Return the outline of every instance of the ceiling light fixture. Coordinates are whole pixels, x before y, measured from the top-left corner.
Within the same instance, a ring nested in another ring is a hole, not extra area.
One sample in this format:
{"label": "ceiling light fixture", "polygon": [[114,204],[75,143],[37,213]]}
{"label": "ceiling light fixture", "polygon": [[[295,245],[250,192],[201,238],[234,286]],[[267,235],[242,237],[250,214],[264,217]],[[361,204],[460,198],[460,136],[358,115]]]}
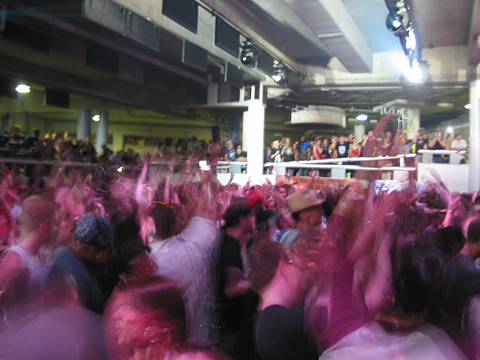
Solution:
{"label": "ceiling light fixture", "polygon": [[470,103],[467,104],[463,107],[468,110],[471,110],[472,108],[472,104]]}
{"label": "ceiling light fixture", "polygon": [[100,116],[101,115],[97,114],[93,116],[92,119],[92,120],[96,122],[100,121]]}
{"label": "ceiling light fixture", "polygon": [[359,114],[358,116],[357,114],[356,120],[361,121],[367,121],[369,118],[367,114]]}
{"label": "ceiling light fixture", "polygon": [[247,39],[247,40],[241,43],[240,46],[242,49],[240,57],[242,64],[250,67],[254,67],[258,59],[258,48],[256,44],[251,39]]}
{"label": "ceiling light fixture", "polygon": [[14,89],[19,93],[29,93],[31,91],[30,86],[29,86],[25,84],[20,84]]}
{"label": "ceiling light fixture", "polygon": [[287,80],[287,69],[284,64],[276,60],[275,60],[273,65],[274,73],[272,76],[272,78],[276,83],[281,84],[286,84]]}

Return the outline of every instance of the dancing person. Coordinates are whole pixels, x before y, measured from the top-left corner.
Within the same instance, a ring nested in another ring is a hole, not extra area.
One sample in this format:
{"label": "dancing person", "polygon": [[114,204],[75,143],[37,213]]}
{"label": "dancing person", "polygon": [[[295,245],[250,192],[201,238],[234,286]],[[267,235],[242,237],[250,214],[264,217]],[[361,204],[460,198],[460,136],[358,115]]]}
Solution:
{"label": "dancing person", "polygon": [[119,281],[117,276],[112,274],[107,264],[109,262],[114,240],[114,233],[108,221],[92,213],[87,213],[79,219],[73,230],[73,235],[75,240],[73,248],[60,247],[56,254],[53,265],[64,272],[65,274],[70,275],[76,280],[82,304],[86,308],[100,314],[103,312],[106,302],[112,291],[115,283]]}
{"label": "dancing person", "polygon": [[61,219],[59,215],[57,206],[45,197],[36,195],[28,198],[22,203],[22,213],[18,220],[20,234],[17,244],[6,250],[0,260],[0,291],[11,276],[27,268],[30,277],[30,281],[34,283],[41,283],[45,281],[50,270],[51,264],[51,260],[47,246],[54,241],[58,233]]}
{"label": "dancing person", "polygon": [[317,359],[318,355],[316,345],[309,342],[304,323],[305,314],[303,304],[306,292],[306,283],[302,268],[287,254],[287,247],[278,243],[267,242],[255,245],[249,253],[248,257],[251,268],[248,278],[253,290],[259,294],[261,299],[258,310],[254,318],[254,341],[257,358],[264,360],[275,359],[279,360],[296,359],[300,360]]}
{"label": "dancing person", "polygon": [[178,360],[213,359],[218,358],[203,351],[193,350],[186,345],[186,317],[184,304],[180,292],[173,283],[166,279],[158,276],[153,276],[147,278],[137,279],[118,287],[118,295],[121,299],[120,305],[113,314],[115,322],[114,330],[117,338],[118,345],[133,350],[132,360],[161,360],[174,359]]}
{"label": "dancing person", "polygon": [[279,240],[284,245],[289,246],[293,245],[300,234],[309,232],[322,223],[323,209],[323,200],[319,199],[313,192],[306,188],[291,195],[287,198],[288,209],[291,213],[296,224],[289,230],[287,230]]}

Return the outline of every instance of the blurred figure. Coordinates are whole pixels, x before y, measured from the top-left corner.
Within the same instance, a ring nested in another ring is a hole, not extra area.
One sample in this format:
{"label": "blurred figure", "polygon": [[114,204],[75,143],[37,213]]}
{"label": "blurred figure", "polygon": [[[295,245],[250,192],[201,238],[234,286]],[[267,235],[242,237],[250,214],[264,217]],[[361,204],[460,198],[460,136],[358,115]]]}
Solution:
{"label": "blurred figure", "polygon": [[[441,138],[441,133],[437,130],[435,130],[434,133],[433,139],[429,142],[428,147],[431,150],[444,150],[446,146],[445,145]],[[443,159],[441,155],[433,155],[433,162],[436,163],[442,163]]]}
{"label": "blurred figure", "polygon": [[361,155],[362,148],[361,145],[358,144],[358,139],[355,137],[354,137],[351,144],[350,144],[348,152],[349,153],[349,157],[360,157]]}
{"label": "blurred figure", "polygon": [[79,219],[73,230],[73,235],[75,240],[73,248],[60,247],[57,252],[54,261],[54,266],[61,270],[66,274],[71,275],[76,280],[82,304],[86,308],[100,314],[104,309],[107,300],[110,295],[114,285],[118,280],[117,276],[113,276],[107,265],[113,245],[114,239],[114,233],[108,221],[92,213],[87,213]]}
{"label": "blurred figure", "polygon": [[[134,237],[123,241],[120,245],[116,247],[115,266],[118,275],[121,280],[121,284],[127,284],[138,279],[148,278],[152,276],[154,268],[154,263],[149,257],[150,248],[144,245],[140,237]],[[117,345],[117,338],[115,332],[115,320],[112,315],[122,306],[123,297],[119,294],[118,285],[110,297],[106,308],[102,316],[102,320],[105,331],[105,340],[110,358],[116,360],[127,359],[131,358],[134,350]]]}
{"label": "blurred figure", "polygon": [[323,209],[323,201],[316,196],[317,195],[306,188],[291,195],[287,198],[288,209],[291,213],[293,218],[295,221],[295,225],[290,230],[286,231],[280,239],[279,242],[287,246],[293,245],[300,234],[311,232],[316,227],[322,223]]}
{"label": "blurred figure", "polygon": [[186,319],[185,310],[181,294],[171,282],[161,277],[153,277],[138,279],[118,287],[118,295],[121,299],[120,306],[113,315],[115,322],[115,331],[118,345],[134,350],[134,359],[154,360],[163,359],[215,359],[211,356],[204,352],[189,349],[185,344],[186,334]]}
{"label": "blurred figure", "polygon": [[[296,148],[295,159],[297,161],[303,161],[310,160],[312,155],[312,149],[309,142],[307,141],[306,140],[305,136],[301,136],[297,149]],[[309,169],[299,169],[298,176],[308,176],[308,173]]]}
{"label": "blurred figure", "polygon": [[243,145],[238,145],[236,149],[235,161],[246,162],[247,160],[247,152],[243,151],[242,146]]}
{"label": "blurred figure", "polygon": [[154,274],[171,279],[181,291],[185,303],[187,324],[186,329],[187,336],[186,342],[200,346],[212,346],[214,336],[213,327],[215,323],[214,308],[215,286],[213,281],[215,272],[215,257],[218,251],[218,232],[214,223],[207,218],[209,213],[207,204],[196,208],[197,211],[180,234],[175,234],[176,217],[172,205],[157,201],[152,203],[149,210],[154,221],[156,232],[153,241],[150,246],[152,251],[150,257],[155,266]]}
{"label": "blurred figure", "polygon": [[51,265],[51,258],[45,246],[53,242],[57,236],[60,224],[60,218],[56,205],[45,197],[39,196],[33,196],[26,199],[22,205],[22,213],[18,220],[20,234],[17,244],[5,251],[0,261],[0,291],[8,279],[12,276],[23,270],[27,269],[30,277],[30,282],[35,283],[40,283],[44,282],[48,275]]}
{"label": "blurred figure", "polygon": [[334,158],[347,158],[349,155],[349,145],[346,141],[346,138],[343,136],[342,135],[339,139],[339,141],[336,145],[335,150],[334,148],[335,152]]}
{"label": "blurred figure", "polygon": [[281,162],[281,155],[283,147],[283,146],[280,145],[280,141],[278,140],[274,140],[271,145],[271,149],[269,162],[273,162],[278,163],[276,162]]}
{"label": "blurred figure", "polygon": [[227,148],[224,155],[224,161],[235,161],[236,156],[235,145],[233,141],[231,140],[229,140],[227,144]]}
{"label": "blurred figure", "polygon": [[[456,134],[455,138],[452,142],[450,146],[450,149],[460,151],[467,150],[468,146],[468,144],[466,140],[462,138],[462,134]],[[464,155],[457,154],[453,154],[449,156],[451,157],[451,163],[457,164],[464,163],[465,159]]]}
{"label": "blurred figure", "polygon": [[[293,147],[291,144],[291,139],[289,138],[285,138],[285,143],[281,151],[282,161],[285,162],[290,162],[295,160],[295,152]],[[294,169],[289,169],[288,171],[288,175],[292,177],[294,173]]]}
{"label": "blurred figure", "polygon": [[222,349],[227,352],[232,353],[235,341],[239,331],[242,320],[242,315],[245,304],[245,295],[249,289],[249,285],[245,278],[245,273],[249,273],[248,265],[245,261],[247,252],[247,242],[251,237],[254,230],[255,223],[255,215],[252,209],[244,201],[236,200],[225,212],[223,216],[225,221],[224,234],[221,244],[219,264],[219,284],[220,318],[222,327],[220,335],[222,336],[221,343]]}
{"label": "blurred figure", "polygon": [[420,128],[417,132],[417,134],[414,138],[411,145],[415,145],[415,153],[417,154],[416,158],[416,162],[422,162],[423,158],[423,154],[419,154],[419,150],[426,149],[428,146],[428,137],[425,133],[424,129]]}
{"label": "blurred figure", "polygon": [[288,256],[286,247],[282,244],[269,242],[256,245],[250,250],[248,258],[251,268],[248,278],[253,290],[259,294],[261,299],[258,311],[254,318],[254,340],[257,358],[264,360],[271,359],[279,360],[296,359],[300,360],[317,359],[318,355],[316,345],[309,343],[304,324],[304,309],[303,304],[306,292],[305,283],[302,267],[296,264],[293,259]]}
{"label": "blurred figure", "polygon": [[78,294],[73,282],[58,271],[52,271],[44,284],[29,284],[29,273],[25,270],[13,277],[7,282],[0,298],[1,308],[5,315],[5,320],[9,327],[0,337],[0,358],[12,360],[57,360],[99,360],[108,358],[105,347],[99,319],[96,315],[79,307]]}
{"label": "blurred figure", "polygon": [[[336,274],[331,294],[330,339],[331,347],[324,352],[319,359],[465,359],[463,354],[443,330],[430,322],[436,309],[444,268],[442,254],[431,244],[425,243],[422,237],[412,211],[401,207],[395,207],[395,216],[390,219],[385,219],[386,207],[378,207],[372,210],[372,216],[368,227],[364,229],[342,264],[341,268]],[[354,268],[371,256],[367,252],[379,229],[384,227],[381,244],[376,254],[376,266],[365,296],[354,284]],[[378,299],[372,302],[373,297]]]}

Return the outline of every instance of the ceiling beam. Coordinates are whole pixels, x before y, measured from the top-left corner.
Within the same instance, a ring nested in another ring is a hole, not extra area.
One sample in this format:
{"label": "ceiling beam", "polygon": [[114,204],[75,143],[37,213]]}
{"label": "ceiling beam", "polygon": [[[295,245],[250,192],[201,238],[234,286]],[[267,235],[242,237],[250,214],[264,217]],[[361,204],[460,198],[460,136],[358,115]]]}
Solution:
{"label": "ceiling beam", "polygon": [[372,58],[372,52],[368,44],[350,15],[342,0],[285,0],[297,14],[322,41],[333,54],[344,66],[349,71],[353,73],[371,72],[373,63]]}

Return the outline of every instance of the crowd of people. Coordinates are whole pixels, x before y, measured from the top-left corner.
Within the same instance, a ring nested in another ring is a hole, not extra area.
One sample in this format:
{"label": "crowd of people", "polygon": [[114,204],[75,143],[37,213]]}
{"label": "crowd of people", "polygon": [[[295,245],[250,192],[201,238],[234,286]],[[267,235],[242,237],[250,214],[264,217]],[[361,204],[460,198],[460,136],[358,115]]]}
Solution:
{"label": "crowd of people", "polygon": [[201,154],[205,154],[208,146],[205,140],[199,140],[194,136],[189,139],[179,139],[174,143],[173,138],[156,138],[151,147],[156,149],[153,159],[149,159],[152,153],[147,151],[140,153],[129,147],[128,137],[126,141],[126,150],[113,151],[107,145],[103,145],[100,154],[88,135],[84,141],[67,132],[61,134],[54,132],[48,132],[41,136],[40,130],[35,130],[33,135],[27,137],[22,133],[19,125],[15,125],[12,132],[0,135],[0,155],[4,157],[19,157],[45,161],[44,160],[94,163],[104,163],[133,166],[142,166],[146,158],[151,161],[160,160],[167,156],[175,155],[180,157],[184,157],[193,153],[197,156]]}
{"label": "crowd of people", "polygon": [[[303,359],[480,359],[480,264],[476,261],[480,254],[480,193],[450,193],[441,181],[418,191],[413,180],[405,191],[376,191],[374,185],[360,193],[349,187],[316,191],[298,184],[283,182],[241,186],[232,182],[222,186],[216,179],[215,162],[224,159],[224,145],[213,142],[205,151],[214,169],[202,172],[193,153],[179,165],[174,155],[156,167],[146,158],[139,172],[119,172],[110,167],[72,167],[67,164],[54,165],[47,180],[35,189],[22,182],[13,169],[2,168],[0,184],[0,234],[2,253],[0,259],[0,359]],[[174,177],[180,165],[183,170]]]}
{"label": "crowd of people", "polygon": [[[419,150],[454,150],[458,152],[468,150],[468,143],[461,135],[446,131],[442,139],[440,131],[435,130],[431,140],[422,127],[412,139],[408,139],[407,133],[392,125],[394,123],[385,121],[358,140],[353,134],[323,139],[318,136],[309,141],[304,135],[294,142],[288,137],[273,142],[264,148],[264,163],[270,163],[333,159],[344,159],[346,163],[351,162],[353,158],[367,157],[391,157],[413,153],[417,154],[416,162],[422,162],[423,155],[419,154]],[[145,162],[161,162],[175,155],[179,160],[189,156],[199,157],[206,160],[209,156],[208,151],[210,144],[196,138],[178,140],[175,145],[170,141],[158,139],[155,143],[154,151],[136,152],[131,148],[114,152],[106,145],[102,145],[102,150],[99,155],[88,136],[85,141],[78,140],[66,131],[60,136],[56,133],[46,133],[42,140],[39,130],[35,130],[33,135],[27,138],[22,134],[19,126],[15,126],[13,132],[0,138],[0,156],[9,157],[24,157],[41,160],[55,160],[71,162],[97,163],[140,168]],[[220,160],[231,162],[247,162],[248,156],[238,138],[229,140],[226,144]],[[287,175],[329,177],[331,172],[327,169],[319,170],[290,168]],[[459,154],[433,155],[433,163],[466,163],[466,156]],[[50,167],[40,166],[35,169],[31,166],[27,166],[27,175],[33,184],[40,177],[49,175]],[[386,159],[375,163],[365,163],[366,166],[396,166],[399,161]],[[382,175],[384,180],[391,178],[393,173],[386,172]],[[413,165],[413,160],[407,159],[407,165]],[[355,171],[349,171],[349,175],[353,175]],[[353,164],[359,164],[356,160]]]}
{"label": "crowd of people", "polygon": [[[334,136],[330,139],[317,136],[309,142],[304,135],[292,144],[291,138],[284,138],[280,140],[274,140],[267,149],[266,162],[283,162],[334,159],[338,158],[348,160],[353,158],[366,157],[390,157],[413,153],[418,154],[419,150],[450,150],[463,151],[468,149],[467,141],[461,135],[446,131],[442,139],[440,131],[435,130],[431,140],[422,127],[412,139],[408,139],[407,133],[398,128],[396,131],[390,127],[384,127],[382,131],[375,130],[363,135],[361,139],[357,139],[353,134],[338,137]],[[449,155],[433,155],[433,161],[437,163],[449,163]],[[465,162],[465,156],[458,155],[450,162],[459,164]],[[309,175],[308,169],[301,169],[297,172],[299,176],[315,175],[315,171]],[[417,155],[417,162],[422,162],[422,155]],[[291,169],[290,175],[296,174],[296,170]],[[325,172],[318,175],[325,176]]]}

